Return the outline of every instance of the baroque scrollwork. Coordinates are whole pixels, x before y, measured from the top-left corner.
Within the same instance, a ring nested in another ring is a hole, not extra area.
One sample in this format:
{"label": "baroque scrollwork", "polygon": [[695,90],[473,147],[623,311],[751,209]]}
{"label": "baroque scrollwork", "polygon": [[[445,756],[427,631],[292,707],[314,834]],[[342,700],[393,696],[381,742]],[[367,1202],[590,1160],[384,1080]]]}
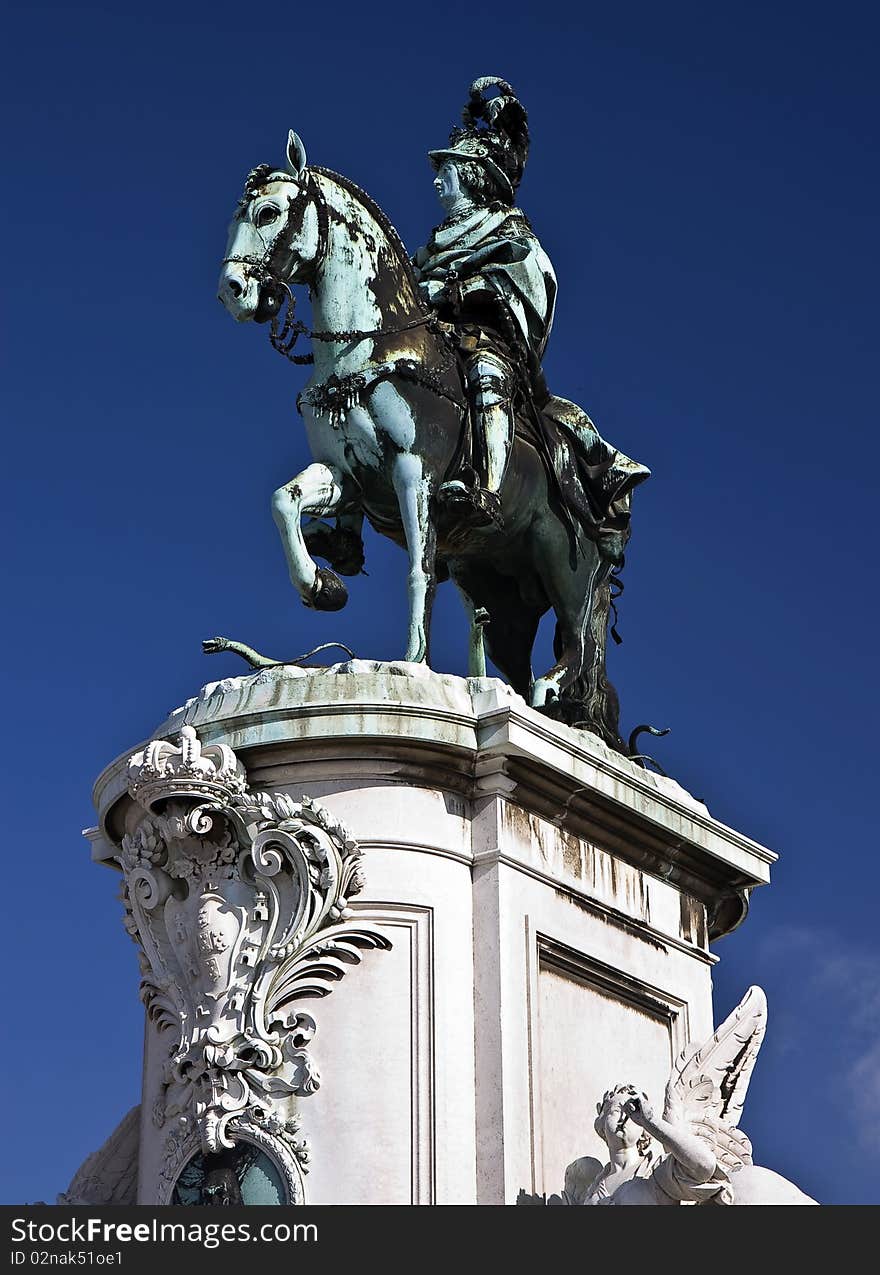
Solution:
{"label": "baroque scrollwork", "polygon": [[169,1039],[163,1091],[151,1114],[157,1128],[171,1124],[169,1161],[177,1162],[184,1143],[208,1156],[230,1147],[239,1134],[285,1144],[298,1172],[308,1159],[305,1145],[292,1137],[293,1102],[319,1088],[320,1076],[309,1048],[316,1029],[315,1019],[298,1008],[299,1000],[325,996],[367,950],[392,946],[378,930],[353,923],[348,901],[364,887],[360,850],[341,825],[307,796],[297,803],[284,793],[251,790],[242,764],[227,745],[202,746],[192,727],[184,726],[178,744],[155,740],[129,760],[129,792],[141,812],[122,841],[118,859],[124,875],[125,926],[138,946],[142,974],[141,995],[154,1026]]}
{"label": "baroque scrollwork", "polygon": [[[286,1118],[255,1108],[229,1122],[228,1133],[237,1142],[250,1143],[266,1151],[282,1176],[286,1199],[289,1204],[301,1204],[305,1201],[304,1175],[308,1173],[310,1150],[306,1139],[299,1136],[300,1120],[296,1116]],[[175,1185],[183,1168],[200,1149],[200,1141],[197,1131],[191,1128],[189,1119],[181,1115],[168,1131],[163,1148],[156,1203],[162,1205],[171,1204]]]}

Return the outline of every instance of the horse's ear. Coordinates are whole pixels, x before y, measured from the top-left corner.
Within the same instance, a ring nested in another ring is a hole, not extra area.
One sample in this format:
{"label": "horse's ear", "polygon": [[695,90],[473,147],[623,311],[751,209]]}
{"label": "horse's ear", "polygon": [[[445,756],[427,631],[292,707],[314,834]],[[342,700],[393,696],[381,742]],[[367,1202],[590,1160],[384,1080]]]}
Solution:
{"label": "horse's ear", "polygon": [[287,168],[292,175],[297,176],[305,169],[307,162],[305,147],[299,135],[292,130],[288,134],[287,151]]}

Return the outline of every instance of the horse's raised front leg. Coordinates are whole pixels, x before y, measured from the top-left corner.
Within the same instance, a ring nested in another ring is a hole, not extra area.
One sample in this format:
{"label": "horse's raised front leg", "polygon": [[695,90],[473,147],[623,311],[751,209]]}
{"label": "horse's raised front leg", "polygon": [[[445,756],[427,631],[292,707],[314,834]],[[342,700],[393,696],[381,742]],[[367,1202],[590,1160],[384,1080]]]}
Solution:
{"label": "horse's raised front leg", "polygon": [[335,527],[319,518],[312,518],[302,522],[302,533],[305,544],[310,555],[325,558],[338,574],[346,576],[358,575],[364,568],[364,547],[362,533],[364,515],[362,509],[337,515]]}
{"label": "horse's raised front leg", "polygon": [[408,594],[410,611],[408,642],[405,660],[427,664],[429,647],[430,614],[436,587],[435,566],[436,532],[430,513],[431,489],[420,458],[410,453],[401,453],[393,461],[392,480],[398,499],[409,557]]}
{"label": "horse's raised front leg", "polygon": [[332,514],[341,499],[341,475],[325,464],[313,463],[288,483],[275,492],[272,499],[272,512],[282,540],[291,580],[306,606],[320,610],[333,611],[341,609],[345,605],[348,595],[346,587],[334,572],[318,566],[309,554],[302,532],[301,519],[305,514],[320,515]]}

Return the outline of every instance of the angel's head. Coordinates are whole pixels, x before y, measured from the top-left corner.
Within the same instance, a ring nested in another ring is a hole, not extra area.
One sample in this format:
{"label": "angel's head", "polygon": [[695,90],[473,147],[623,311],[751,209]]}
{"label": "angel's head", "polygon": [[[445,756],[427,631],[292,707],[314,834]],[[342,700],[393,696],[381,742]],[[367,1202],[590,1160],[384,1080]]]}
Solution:
{"label": "angel's head", "polygon": [[613,1089],[606,1092],[601,1102],[597,1104],[597,1117],[594,1123],[594,1129],[610,1149],[635,1145],[640,1155],[646,1155],[652,1140],[649,1134],[628,1118],[624,1110],[626,1102],[633,1097],[641,1097],[640,1092],[631,1084],[617,1086]]}

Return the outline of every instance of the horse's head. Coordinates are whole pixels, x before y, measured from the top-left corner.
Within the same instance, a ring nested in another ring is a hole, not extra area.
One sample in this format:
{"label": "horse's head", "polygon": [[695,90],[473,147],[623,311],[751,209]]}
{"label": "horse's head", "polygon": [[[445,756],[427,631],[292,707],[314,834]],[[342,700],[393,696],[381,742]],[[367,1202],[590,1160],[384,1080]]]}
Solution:
{"label": "horse's head", "polygon": [[218,297],[236,320],[266,322],[280,311],[289,282],[310,282],[319,248],[319,219],[315,199],[314,179],[308,172],[304,145],[292,131],[288,137],[286,169],[274,170],[268,165],[261,165],[250,173],[233,219],[219,283]]}

